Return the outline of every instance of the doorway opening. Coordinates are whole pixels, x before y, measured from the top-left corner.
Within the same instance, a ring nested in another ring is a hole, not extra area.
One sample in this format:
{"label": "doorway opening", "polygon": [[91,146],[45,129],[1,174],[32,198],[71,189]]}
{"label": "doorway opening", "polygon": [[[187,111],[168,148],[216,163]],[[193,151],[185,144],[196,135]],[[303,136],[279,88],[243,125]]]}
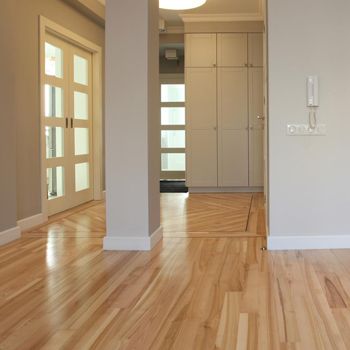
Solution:
{"label": "doorway opening", "polygon": [[[176,234],[180,236],[212,235],[265,235],[267,230],[266,210],[267,166],[267,128],[266,37],[264,21],[265,10],[263,1],[259,1],[256,10],[247,21],[238,20],[234,13],[237,9],[232,9],[232,14],[219,0],[216,8],[210,3],[189,13],[181,14],[165,10],[160,10],[160,15],[165,21],[160,38],[160,73],[169,75],[179,73],[179,66],[184,77],[185,89],[184,107],[185,125],[184,135],[185,139],[184,156],[186,161],[184,186],[188,189],[188,194],[161,193],[162,223],[165,236],[174,236],[175,221],[184,223]],[[181,51],[182,62],[178,59],[179,54],[176,49],[180,47],[182,41],[183,47]],[[174,24],[183,25],[183,33],[179,36],[179,29]],[[169,60],[177,60],[177,65],[169,64]],[[198,225],[190,221],[195,217]],[[222,13],[222,21],[220,16],[214,13]],[[202,221],[207,228],[200,226]],[[163,131],[163,119],[160,127]],[[176,17],[181,19],[176,23]]]}

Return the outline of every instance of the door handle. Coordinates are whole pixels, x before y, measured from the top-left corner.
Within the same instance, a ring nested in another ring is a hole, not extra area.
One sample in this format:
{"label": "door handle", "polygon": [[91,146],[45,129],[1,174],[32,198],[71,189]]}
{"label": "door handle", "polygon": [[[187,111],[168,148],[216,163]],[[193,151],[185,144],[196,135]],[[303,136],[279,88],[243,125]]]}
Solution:
{"label": "door handle", "polygon": [[259,116],[258,114],[257,119],[260,120],[264,121],[265,119],[265,117],[263,116]]}

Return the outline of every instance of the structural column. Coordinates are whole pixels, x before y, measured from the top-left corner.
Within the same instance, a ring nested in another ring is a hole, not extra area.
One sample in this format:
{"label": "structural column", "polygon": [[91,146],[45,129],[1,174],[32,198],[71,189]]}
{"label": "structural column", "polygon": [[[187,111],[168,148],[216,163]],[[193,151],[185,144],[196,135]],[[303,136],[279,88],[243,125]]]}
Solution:
{"label": "structural column", "polygon": [[107,234],[104,240],[104,250],[150,250],[162,237],[162,230],[160,226],[160,201],[159,188],[160,156],[159,95],[159,67],[158,0],[106,0],[106,118],[105,122],[106,154],[106,202]]}

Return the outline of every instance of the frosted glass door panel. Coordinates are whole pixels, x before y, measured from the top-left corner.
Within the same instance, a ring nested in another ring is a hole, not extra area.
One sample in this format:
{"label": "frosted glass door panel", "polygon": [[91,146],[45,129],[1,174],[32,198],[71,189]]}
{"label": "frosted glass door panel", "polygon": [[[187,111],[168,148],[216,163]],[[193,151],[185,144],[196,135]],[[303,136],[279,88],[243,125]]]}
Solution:
{"label": "frosted glass door panel", "polygon": [[49,159],[54,158],[63,157],[64,153],[64,129],[60,127],[50,127],[46,126],[45,128],[46,148],[46,158]]}
{"label": "frosted glass door panel", "polygon": [[80,84],[84,85],[88,85],[88,60],[84,58],[77,55],[74,55],[74,82]]}
{"label": "frosted glass door panel", "polygon": [[88,120],[89,116],[88,105],[88,94],[80,92],[75,91],[74,94],[74,118],[77,119]]}
{"label": "frosted glass door panel", "polygon": [[185,155],[184,153],[165,153],[161,155],[161,165],[162,171],[185,171],[186,160]]}
{"label": "frosted glass door panel", "polygon": [[161,87],[161,102],[184,102],[185,100],[185,88],[184,84],[162,84]]}
{"label": "frosted glass door panel", "polygon": [[47,42],[45,44],[45,74],[49,76],[53,76],[58,78],[62,78],[63,76],[63,54],[61,49]]}
{"label": "frosted glass door panel", "polygon": [[48,168],[47,171],[47,179],[48,199],[50,200],[55,199],[64,195],[64,168],[62,167],[57,167],[53,168]]}
{"label": "frosted glass door panel", "polygon": [[87,163],[80,163],[75,165],[75,191],[78,192],[89,188],[89,164]]}
{"label": "frosted glass door panel", "polygon": [[63,105],[63,91],[61,88],[53,86],[46,84],[44,89],[45,91],[45,116],[47,117],[51,117],[62,118],[64,115],[63,110],[64,112]]}
{"label": "frosted glass door panel", "polygon": [[162,130],[161,133],[161,147],[164,148],[185,148],[185,131],[183,130]]}
{"label": "frosted glass door panel", "polygon": [[162,107],[161,110],[161,125],[185,125],[185,107]]}
{"label": "frosted glass door panel", "polygon": [[81,155],[85,155],[89,154],[89,129],[87,128],[75,128],[74,131],[75,150],[75,154],[76,156]]}

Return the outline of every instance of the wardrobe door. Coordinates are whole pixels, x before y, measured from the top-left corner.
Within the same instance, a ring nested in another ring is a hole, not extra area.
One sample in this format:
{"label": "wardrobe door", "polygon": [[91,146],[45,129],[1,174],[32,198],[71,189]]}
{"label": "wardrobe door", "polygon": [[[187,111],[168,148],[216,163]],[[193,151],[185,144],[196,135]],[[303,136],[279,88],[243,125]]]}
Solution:
{"label": "wardrobe door", "polygon": [[216,34],[185,34],[185,67],[216,67]]}
{"label": "wardrobe door", "polygon": [[187,185],[190,187],[217,187],[217,131],[216,102],[216,68],[186,68],[185,76],[186,96],[187,133]]}
{"label": "wardrobe door", "polygon": [[248,186],[248,89],[248,85],[247,68],[218,68],[218,175],[218,180],[219,186],[232,187],[243,187]]}
{"label": "wardrobe door", "polygon": [[249,185],[255,187],[264,185],[264,171],[263,148],[264,123],[263,116],[263,68],[250,68],[249,71],[249,144]]}
{"label": "wardrobe door", "polygon": [[218,67],[244,67],[248,66],[247,47],[248,43],[247,34],[245,33],[225,33],[217,35],[217,51]]}
{"label": "wardrobe door", "polygon": [[261,33],[252,33],[248,34],[248,56],[249,66],[252,67],[263,67],[263,34]]}

